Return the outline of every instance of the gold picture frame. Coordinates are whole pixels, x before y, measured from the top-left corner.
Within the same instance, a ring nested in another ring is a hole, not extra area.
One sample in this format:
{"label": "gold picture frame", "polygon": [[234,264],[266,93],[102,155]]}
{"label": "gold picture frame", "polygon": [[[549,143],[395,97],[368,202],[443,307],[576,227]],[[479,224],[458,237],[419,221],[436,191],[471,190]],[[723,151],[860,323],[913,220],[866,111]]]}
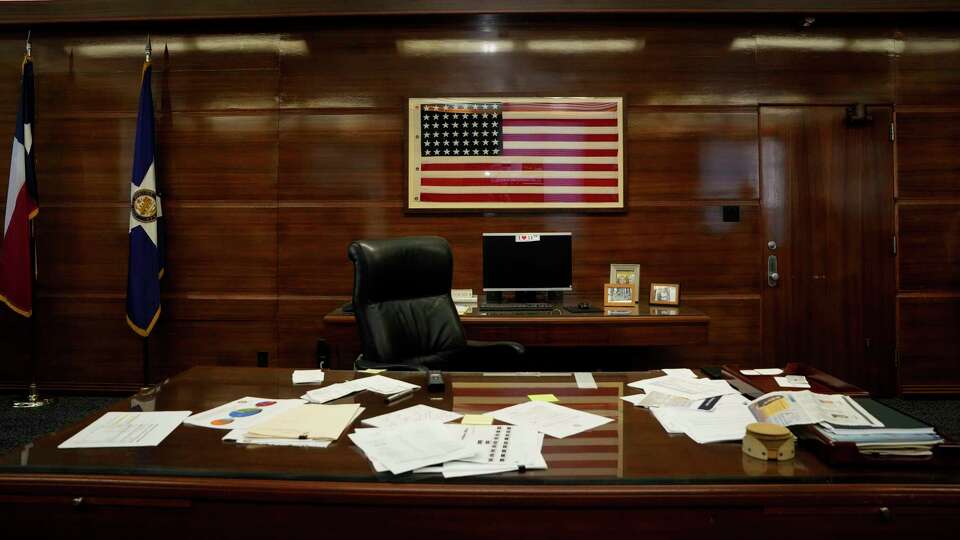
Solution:
{"label": "gold picture frame", "polygon": [[680,299],[680,284],[655,283],[651,283],[650,288],[649,305],[671,305],[675,306],[679,305]]}
{"label": "gold picture frame", "polygon": [[632,285],[624,284],[608,283],[604,285],[604,291],[603,298],[605,307],[634,306],[635,291],[636,287]]}
{"label": "gold picture frame", "polygon": [[635,290],[634,302],[639,301],[639,290],[640,268],[640,264],[626,264],[612,263],[610,267],[609,283],[616,284],[629,284],[634,286]]}

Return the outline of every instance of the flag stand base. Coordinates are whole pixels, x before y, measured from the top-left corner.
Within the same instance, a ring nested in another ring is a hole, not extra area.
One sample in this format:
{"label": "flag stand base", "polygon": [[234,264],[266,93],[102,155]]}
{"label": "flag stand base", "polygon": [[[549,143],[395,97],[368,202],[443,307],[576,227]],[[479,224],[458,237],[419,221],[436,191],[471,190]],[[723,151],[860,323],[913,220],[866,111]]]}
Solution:
{"label": "flag stand base", "polygon": [[36,383],[31,383],[29,387],[29,392],[25,401],[16,401],[12,404],[14,408],[34,408],[43,407],[52,404],[54,400],[51,398],[41,398],[37,392]]}

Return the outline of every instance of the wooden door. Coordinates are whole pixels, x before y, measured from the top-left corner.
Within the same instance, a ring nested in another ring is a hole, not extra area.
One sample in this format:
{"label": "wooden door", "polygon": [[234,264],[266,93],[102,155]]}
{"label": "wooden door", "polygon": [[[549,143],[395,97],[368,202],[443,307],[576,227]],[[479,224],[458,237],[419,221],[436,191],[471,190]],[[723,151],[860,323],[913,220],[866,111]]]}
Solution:
{"label": "wooden door", "polygon": [[[848,121],[845,106],[772,107],[761,107],[761,195],[763,231],[761,264],[765,267],[762,299],[764,359],[768,365],[782,365],[789,361],[803,361],[875,392],[890,394],[895,389],[894,286],[893,144],[891,137],[892,108],[880,106],[866,108],[870,120],[858,123]],[[766,270],[771,256],[775,256],[780,280],[770,281]]]}

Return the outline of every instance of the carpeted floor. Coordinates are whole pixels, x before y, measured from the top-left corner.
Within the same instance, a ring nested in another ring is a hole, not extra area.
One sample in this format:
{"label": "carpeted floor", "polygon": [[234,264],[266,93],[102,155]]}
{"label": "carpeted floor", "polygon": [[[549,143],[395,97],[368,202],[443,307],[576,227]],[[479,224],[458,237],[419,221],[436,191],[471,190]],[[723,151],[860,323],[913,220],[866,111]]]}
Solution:
{"label": "carpeted floor", "polygon": [[14,409],[12,403],[23,399],[25,395],[21,394],[0,394],[0,453],[21,446],[42,435],[56,431],[73,423],[119,400],[117,396],[61,396],[56,398],[54,403],[45,407],[33,409]]}
{"label": "carpeted floor", "polygon": [[[0,394],[0,454],[27,443],[39,436],[59,430],[121,399],[114,396],[57,396],[55,403],[47,407],[36,409],[12,409],[12,402],[23,398],[22,394]],[[936,427],[941,434],[955,440],[960,439],[960,399],[913,399],[893,398],[879,400],[886,404],[918,418]]]}

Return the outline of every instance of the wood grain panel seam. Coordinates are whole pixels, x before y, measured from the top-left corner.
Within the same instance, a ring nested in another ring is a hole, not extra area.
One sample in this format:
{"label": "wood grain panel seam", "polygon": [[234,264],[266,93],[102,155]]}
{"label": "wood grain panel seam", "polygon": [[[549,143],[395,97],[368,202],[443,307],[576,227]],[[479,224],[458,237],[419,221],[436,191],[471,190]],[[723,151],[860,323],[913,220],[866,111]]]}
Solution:
{"label": "wood grain panel seam", "polygon": [[900,199],[895,202],[899,206],[953,206],[960,205],[960,198],[946,198],[942,197],[940,198],[918,198]]}
{"label": "wood grain panel seam", "polygon": [[753,300],[760,301],[762,297],[762,293],[756,293],[734,294],[683,294],[683,300],[712,301],[732,301]]}
{"label": "wood grain panel seam", "polygon": [[897,300],[906,299],[917,300],[928,299],[932,300],[937,299],[960,299],[960,291],[912,291],[902,290],[897,292],[896,296]]}
{"label": "wood grain panel seam", "polygon": [[628,206],[640,208],[645,207],[689,207],[712,206],[744,206],[759,207],[760,203],[759,199],[755,200],[729,199],[691,199],[687,200],[638,200],[629,201]]}

